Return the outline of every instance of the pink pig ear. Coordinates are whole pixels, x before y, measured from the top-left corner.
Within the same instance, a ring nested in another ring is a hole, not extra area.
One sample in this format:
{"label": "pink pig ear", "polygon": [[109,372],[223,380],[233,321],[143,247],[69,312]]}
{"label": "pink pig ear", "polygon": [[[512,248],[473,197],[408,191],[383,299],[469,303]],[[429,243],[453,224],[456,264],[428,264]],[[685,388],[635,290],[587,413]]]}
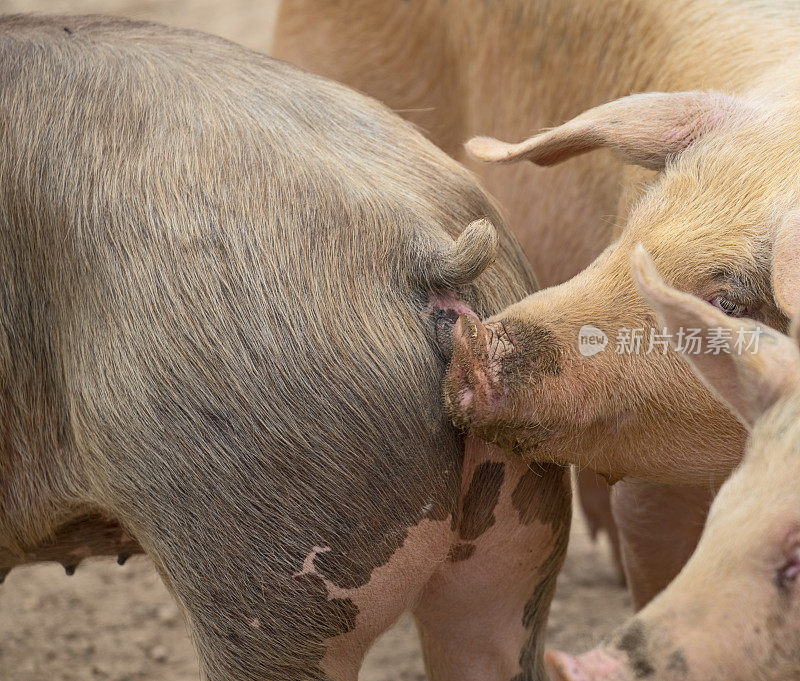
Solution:
{"label": "pink pig ear", "polygon": [[487,137],[475,137],[466,144],[467,151],[476,159],[492,163],[509,163],[527,159],[539,165],[547,166],[556,164],[580,154],[604,147],[614,150],[625,162],[656,170],[662,169],[668,157],[679,154],[704,133],[727,119],[741,106],[734,98],[714,92],[681,92],[677,93],[650,93],[631,95],[594,108],[559,126],[541,133],[519,144],[511,144]]}
{"label": "pink pig ear", "polygon": [[773,289],[775,300],[784,313],[788,316],[793,317],[800,313],[800,211],[792,213],[786,217],[778,230],[773,251]]}
{"label": "pink pig ear", "polygon": [[[666,286],[660,278],[647,252],[640,244],[633,253],[633,274],[638,288],[674,339],[679,330],[699,329],[705,342],[697,354],[682,354],[705,384],[723,400],[746,426],[750,427],[778,398],[797,389],[800,384],[800,355],[796,341],[764,325],[748,319],[731,318],[701,299]],[[728,341],[729,352],[708,353],[708,339],[714,337],[720,339],[723,335]]]}

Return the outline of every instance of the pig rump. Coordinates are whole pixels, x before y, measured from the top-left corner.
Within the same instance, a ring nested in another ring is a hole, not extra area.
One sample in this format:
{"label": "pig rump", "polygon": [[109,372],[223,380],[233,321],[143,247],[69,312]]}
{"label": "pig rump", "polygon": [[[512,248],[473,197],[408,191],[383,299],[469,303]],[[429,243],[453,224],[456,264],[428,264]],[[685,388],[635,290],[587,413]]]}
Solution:
{"label": "pig rump", "polygon": [[[445,365],[434,343],[427,304],[431,286],[456,287],[455,294],[480,315],[492,314],[533,288],[522,254],[504,232],[499,235],[499,264],[469,283],[482,270],[463,259],[457,268],[419,246],[451,243],[467,224],[484,217],[503,223],[469,175],[378,104],[345,89],[214,38],[147,24],[92,17],[49,18],[9,17],[0,21],[0,134],[5,152],[0,162],[2,429],[0,551],[4,569],[28,560],[82,547],[71,561],[92,553],[142,548],[150,555],[187,616],[208,679],[319,678],[325,639],[352,629],[358,609],[347,599],[329,599],[319,575],[296,575],[311,546],[330,548],[316,559],[316,572],[344,588],[357,588],[402,544],[406,531],[423,517],[445,519],[457,501],[463,446],[441,407],[440,387]],[[112,529],[86,535],[84,519]]]}

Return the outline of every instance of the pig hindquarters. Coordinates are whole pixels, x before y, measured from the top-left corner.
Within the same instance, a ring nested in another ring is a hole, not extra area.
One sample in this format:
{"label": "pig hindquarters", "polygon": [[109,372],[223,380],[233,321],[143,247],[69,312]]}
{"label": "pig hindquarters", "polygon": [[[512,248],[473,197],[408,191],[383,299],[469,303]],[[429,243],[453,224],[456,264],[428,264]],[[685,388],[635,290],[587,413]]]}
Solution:
{"label": "pig hindquarters", "polygon": [[[566,539],[570,505],[563,469],[510,462],[495,448],[459,438],[443,409],[441,391],[448,331],[431,301],[452,300],[482,316],[490,315],[533,289],[531,273],[494,207],[470,175],[382,106],[351,91],[210,36],[142,23],[94,17],[10,17],[0,20],[0,134],[5,152],[0,162],[2,434],[0,465],[0,569],[35,559],[58,559],[70,567],[90,553],[146,551],[179,603],[198,649],[203,677],[212,681],[329,679],[354,681],[365,649],[406,608],[416,610],[433,679],[542,679],[541,634]],[[478,222],[454,242],[467,225],[485,217],[500,228],[498,244],[488,222]],[[481,275],[496,247],[498,260]]]}

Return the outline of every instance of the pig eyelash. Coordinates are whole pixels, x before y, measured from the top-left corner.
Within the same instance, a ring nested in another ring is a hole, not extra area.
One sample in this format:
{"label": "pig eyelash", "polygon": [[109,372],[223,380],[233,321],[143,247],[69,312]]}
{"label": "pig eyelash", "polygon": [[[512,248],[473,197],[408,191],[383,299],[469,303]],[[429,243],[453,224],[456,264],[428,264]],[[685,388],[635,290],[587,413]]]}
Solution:
{"label": "pig eyelash", "polygon": [[743,317],[747,315],[748,310],[747,306],[737,302],[723,295],[716,295],[707,300],[709,303],[730,317]]}
{"label": "pig eyelash", "polygon": [[787,588],[791,583],[795,582],[798,576],[800,576],[800,549],[797,549],[794,553],[778,571],[776,582],[779,588]]}

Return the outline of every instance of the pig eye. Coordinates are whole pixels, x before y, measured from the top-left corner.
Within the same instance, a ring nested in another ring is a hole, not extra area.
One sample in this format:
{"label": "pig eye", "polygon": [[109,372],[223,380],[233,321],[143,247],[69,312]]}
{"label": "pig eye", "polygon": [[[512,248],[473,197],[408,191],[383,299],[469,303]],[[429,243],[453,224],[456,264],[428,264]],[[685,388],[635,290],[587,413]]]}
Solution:
{"label": "pig eye", "polygon": [[727,315],[733,317],[744,317],[747,311],[747,307],[731,299],[721,295],[716,295],[708,301]]}
{"label": "pig eye", "polygon": [[800,574],[800,548],[798,548],[778,571],[777,578],[777,585],[781,588],[786,588],[795,582]]}

